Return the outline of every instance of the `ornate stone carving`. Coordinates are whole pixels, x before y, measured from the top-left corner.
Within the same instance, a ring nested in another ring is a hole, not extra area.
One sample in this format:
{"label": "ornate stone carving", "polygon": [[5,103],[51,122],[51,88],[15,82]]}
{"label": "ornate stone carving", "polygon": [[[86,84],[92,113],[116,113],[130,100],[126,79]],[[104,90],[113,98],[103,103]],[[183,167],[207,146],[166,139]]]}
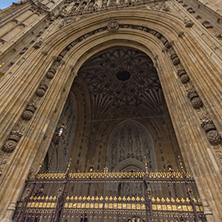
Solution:
{"label": "ornate stone carving", "polygon": [[68,48],[65,48],[59,55],[57,58],[58,61],[61,61],[69,50]]}
{"label": "ornate stone carving", "polygon": [[118,30],[119,28],[119,24],[115,19],[111,19],[107,24],[107,27],[108,31],[114,32]]}
{"label": "ornate stone carving", "polygon": [[22,135],[19,131],[12,131],[9,137],[5,143],[3,147],[3,151],[8,152],[6,153],[10,153],[13,152],[16,147],[16,146],[20,139]]}
{"label": "ornate stone carving", "polygon": [[172,46],[170,42],[166,39],[164,39],[163,43],[166,48],[168,49]]}
{"label": "ornate stone carving", "polygon": [[173,61],[173,65],[175,66],[179,64],[180,62],[180,61],[176,53],[174,53],[170,55],[171,60]]}
{"label": "ornate stone carving", "polygon": [[48,79],[52,79],[54,76],[56,72],[56,68],[53,67],[52,66],[46,74],[46,76]]}
{"label": "ornate stone carving", "polygon": [[7,140],[5,143],[3,150],[6,152],[10,153],[13,152],[16,147],[17,144],[18,143],[12,140]]}
{"label": "ornate stone carving", "polygon": [[220,144],[222,140],[220,135],[217,130],[212,130],[208,132],[207,133],[207,137],[210,143],[215,146],[216,145]]}
{"label": "ornate stone carving", "polygon": [[178,71],[178,75],[180,78],[180,79],[183,84],[187,83],[190,79],[188,75],[185,70],[186,69],[181,69],[179,70]]}
{"label": "ornate stone carving", "polygon": [[[150,33],[155,36],[159,39],[163,36],[158,32],[154,30],[150,30]],[[144,27],[142,27],[141,30],[144,30]]]}
{"label": "ornate stone carving", "polygon": [[45,93],[48,87],[46,84],[42,83],[42,85],[41,83],[39,87],[36,91],[36,95],[40,97],[44,96]]}
{"label": "ornate stone carving", "polygon": [[[61,28],[66,25],[76,22],[78,19],[79,18],[66,18],[68,19],[64,19],[59,26],[59,28]],[[62,15],[62,13],[59,14]],[[64,17],[64,14],[63,15]]]}
{"label": "ornate stone carving", "polygon": [[203,106],[202,100],[200,98],[197,92],[195,91],[189,91],[188,94],[188,96],[194,109],[198,109]]}
{"label": "ornate stone carving", "polygon": [[67,46],[67,49],[70,50],[73,46],[71,44]]}
{"label": "ornate stone carving", "polygon": [[25,110],[22,115],[22,119],[26,120],[30,120],[34,114],[34,113],[36,109],[36,107],[34,105],[30,104],[29,106],[28,104]]}
{"label": "ornate stone carving", "polygon": [[186,20],[184,20],[185,27],[189,28],[193,26],[194,25],[193,21],[189,20],[184,19]]}
{"label": "ornate stone carving", "polygon": [[150,6],[147,6],[148,8],[159,11],[169,12],[170,10],[169,6],[167,6],[165,2],[163,3],[157,3]]}
{"label": "ornate stone carving", "polygon": [[48,7],[44,4],[43,4],[37,0],[32,0],[30,1],[34,4],[40,9],[47,12],[50,10],[49,7]]}
{"label": "ornate stone carving", "polygon": [[158,32],[157,31],[154,35],[158,38],[160,39],[162,35]]}
{"label": "ornate stone carving", "polygon": [[204,130],[206,133],[213,130],[216,130],[216,128],[212,120],[208,119],[204,119],[201,124],[201,126]]}
{"label": "ornate stone carving", "polygon": [[220,135],[215,126],[212,120],[208,119],[204,119],[201,124],[202,129],[203,128],[207,135],[208,140],[212,145],[216,145],[220,144],[222,140]]}
{"label": "ornate stone carving", "polygon": [[193,108],[197,109],[203,106],[202,100],[198,97],[196,97],[191,100],[191,101]]}

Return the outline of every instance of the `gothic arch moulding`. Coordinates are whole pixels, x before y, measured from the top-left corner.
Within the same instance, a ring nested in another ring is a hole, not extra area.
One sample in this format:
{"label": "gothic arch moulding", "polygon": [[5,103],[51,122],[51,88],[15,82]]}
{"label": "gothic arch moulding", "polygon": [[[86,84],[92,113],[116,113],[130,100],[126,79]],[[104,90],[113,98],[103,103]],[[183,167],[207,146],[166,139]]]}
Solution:
{"label": "gothic arch moulding", "polygon": [[[209,93],[204,96],[206,103],[218,107],[214,114],[219,120],[221,115],[219,99],[214,97],[220,89],[218,83],[211,75],[208,79],[204,79],[205,73],[210,73],[213,66],[216,73],[220,72],[221,59],[215,55],[218,64],[210,59],[207,52],[211,50],[209,46],[203,49],[201,36],[196,35],[196,31],[185,28],[183,21],[169,14],[150,10],[149,13],[142,10],[123,10],[116,12],[109,12],[91,17],[69,25],[57,32],[47,40],[37,49],[31,49],[24,63],[11,69],[15,78],[9,82],[7,78],[2,78],[1,82],[3,91],[0,98],[2,104],[1,129],[2,147],[6,140],[10,140],[9,133],[14,131],[12,122],[17,122],[16,130],[22,130],[21,135],[11,153],[4,156],[8,162],[1,179],[2,185],[0,200],[8,200],[4,202],[0,202],[3,215],[11,202],[16,202],[20,193],[14,187],[21,189],[27,175],[35,159],[36,166],[43,158],[45,146],[51,139],[57,122],[53,120],[58,120],[74,79],[79,69],[85,61],[96,53],[104,49],[115,46],[126,46],[138,49],[150,56],[156,66],[165,97],[183,156],[194,175],[204,204],[209,204],[215,216],[220,214],[221,202],[218,198],[221,183],[217,159],[213,165],[209,153],[212,149],[207,150],[209,143],[200,126],[204,120],[203,127],[213,144],[220,139],[215,137],[216,129],[214,125],[209,129],[205,130],[205,125],[210,122],[205,121],[205,117],[210,117],[202,108],[201,102],[198,102],[197,113],[193,104],[198,95],[187,97],[187,92],[195,90],[193,84],[181,85],[181,77],[188,73],[195,84],[198,79],[202,83],[198,88],[202,97],[204,91]],[[44,97],[32,97],[44,78],[47,78]],[[107,24],[112,16],[120,25],[117,31],[111,32],[107,31]],[[31,117],[28,121],[20,119],[23,111],[28,108],[31,113]],[[14,113],[8,113],[4,111],[12,107],[16,108]],[[178,34],[185,31],[185,37],[178,40]],[[205,56],[206,62],[202,65],[201,56]],[[27,101],[31,101],[32,108],[27,107]],[[189,55],[194,53],[198,55],[190,59]],[[209,85],[216,86],[209,91]],[[162,35],[167,41],[164,45]],[[25,82],[18,80],[22,78],[26,78]],[[168,42],[174,47],[168,48]],[[158,34],[149,31],[154,29]],[[67,49],[66,54],[60,53]],[[10,99],[5,100],[10,93]],[[212,195],[215,201],[210,200]],[[192,62],[195,57],[196,62]],[[190,140],[195,142],[190,144]],[[217,144],[219,150],[221,146]]]}

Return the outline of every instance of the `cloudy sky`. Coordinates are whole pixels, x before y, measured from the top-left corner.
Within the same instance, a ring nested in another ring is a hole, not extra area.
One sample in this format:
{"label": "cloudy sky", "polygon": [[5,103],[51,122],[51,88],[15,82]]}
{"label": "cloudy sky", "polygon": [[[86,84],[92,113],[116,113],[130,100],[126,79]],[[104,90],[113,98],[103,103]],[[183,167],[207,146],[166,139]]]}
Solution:
{"label": "cloudy sky", "polygon": [[20,0],[0,0],[0,9],[3,9],[13,4],[11,3],[13,2],[17,2]]}

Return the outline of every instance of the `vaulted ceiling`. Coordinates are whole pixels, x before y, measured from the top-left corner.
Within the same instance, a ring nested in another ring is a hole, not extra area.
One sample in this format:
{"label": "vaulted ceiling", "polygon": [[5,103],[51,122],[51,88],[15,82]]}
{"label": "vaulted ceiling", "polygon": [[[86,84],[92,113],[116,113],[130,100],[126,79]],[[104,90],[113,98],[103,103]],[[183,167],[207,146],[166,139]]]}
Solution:
{"label": "vaulted ceiling", "polygon": [[144,53],[130,48],[113,48],[98,54],[85,63],[79,71],[77,79],[81,79],[87,85],[91,101],[91,107],[92,119],[95,120],[105,119],[110,112],[118,113],[117,110],[121,111],[128,108],[130,109],[143,110],[143,115],[153,117],[163,117],[163,104],[165,104],[163,95],[156,69],[154,68],[152,60]]}

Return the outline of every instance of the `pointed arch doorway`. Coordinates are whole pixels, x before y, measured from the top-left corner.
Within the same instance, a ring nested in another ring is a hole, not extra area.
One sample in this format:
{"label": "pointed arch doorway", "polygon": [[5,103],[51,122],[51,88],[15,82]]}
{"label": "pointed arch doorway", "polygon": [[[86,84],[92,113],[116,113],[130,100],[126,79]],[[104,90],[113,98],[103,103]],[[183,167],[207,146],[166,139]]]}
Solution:
{"label": "pointed arch doorway", "polygon": [[[38,86],[28,87],[28,82],[19,82],[22,73],[27,77],[33,78],[33,83],[38,84],[48,71],[48,67],[52,64],[52,57],[59,56],[60,50],[68,48],[70,50],[62,61],[55,61],[61,65],[56,71],[55,78],[51,81],[49,89],[40,103],[37,111],[31,121],[32,127],[24,133],[9,163],[6,167],[5,173],[2,177],[2,181],[1,202],[1,215],[11,214],[14,204],[18,199],[22,188],[32,166],[36,168],[45,155],[63,107],[76,74],[84,62],[100,51],[115,46],[125,46],[135,48],[144,52],[152,58],[159,75],[174,127],[184,160],[194,175],[209,217],[220,218],[221,198],[218,198],[220,179],[220,173],[217,167],[217,160],[211,160],[213,153],[209,153],[209,143],[200,126],[200,122],[189,101],[181,83],[176,74],[178,67],[174,67],[166,48],[170,40],[179,40],[173,43],[173,47],[186,70],[203,96],[204,92],[208,90],[208,81],[202,81],[201,87],[197,86],[197,82],[202,80],[216,63],[211,61],[210,57],[202,44],[204,40],[200,38],[196,38],[195,31],[190,29],[185,29],[183,21],[170,14],[151,10],[147,14],[146,10],[120,10],[113,12],[105,12],[68,25],[48,38],[40,50],[34,50],[30,60],[25,61],[23,65],[15,72],[17,76],[14,82],[19,86],[22,91],[18,90],[13,91],[10,84],[5,84],[8,89],[2,96],[3,98],[9,90],[12,98],[3,103],[2,110],[9,106],[25,108],[25,104],[32,95],[32,90]],[[107,29],[107,24],[111,17],[116,19],[120,25],[119,31],[110,33]],[[11,114],[11,119],[6,119],[9,123],[6,128],[9,130],[23,110],[17,109],[15,113]],[[182,30],[187,33],[189,38],[178,39],[178,35]],[[206,63],[202,64],[199,55],[206,55]],[[216,94],[217,87],[208,92],[211,96]],[[212,106],[211,97],[207,95],[206,99]],[[215,83],[215,80],[209,79],[211,84]],[[219,118],[219,111],[214,114]],[[203,67],[199,73],[198,67]],[[8,136],[4,134],[3,140]],[[191,59],[190,54],[195,55]],[[46,56],[44,49],[48,52]],[[22,98],[18,97],[23,94]],[[193,59],[197,60],[193,63]]]}
{"label": "pointed arch doorway", "polygon": [[[145,155],[149,160],[151,170],[167,170],[169,166],[176,170],[179,166],[179,161],[178,156],[181,156],[178,143],[176,138],[162,90],[158,75],[151,59],[144,53],[138,50],[127,47],[112,47],[96,54],[85,63],[80,69],[71,89],[73,100],[69,99],[69,106],[73,105],[77,108],[61,116],[57,129],[59,129],[61,123],[65,123],[68,129],[75,126],[75,130],[73,130],[73,138],[69,137],[70,153],[73,169],[87,171],[91,166],[96,170],[100,170],[106,167],[113,169],[122,161],[128,158],[135,158],[143,163]],[[114,132],[117,125],[124,124],[125,121],[126,126]],[[75,118],[74,122],[69,120],[70,113],[75,113]],[[117,156],[113,156],[114,152],[118,147],[122,147]],[[67,137],[63,143],[66,144]],[[63,161],[65,166],[67,161]]]}
{"label": "pointed arch doorway", "polygon": [[[77,221],[152,221],[160,219],[166,219],[183,221],[204,220],[201,203],[197,189],[190,175],[186,176],[180,169],[182,162],[179,149],[156,70],[151,59],[144,53],[129,47],[114,47],[98,53],[86,62],[81,68],[73,84],[68,102],[60,118],[56,133],[58,141],[53,139],[49,151],[51,155],[50,160],[45,160],[39,175],[40,179],[29,194],[29,198],[25,198],[25,192],[22,199],[25,209],[21,207],[17,216],[18,220],[41,217],[41,220],[66,221],[69,216]],[[44,175],[53,175],[52,170],[66,165],[67,155],[72,158],[67,171],[62,177],[64,181],[56,176],[52,181],[50,176],[45,180]],[[38,209],[45,202],[46,206],[49,199],[52,207],[51,214],[39,211],[33,215],[34,210]],[[157,174],[150,180],[149,171],[162,170],[168,171],[165,178]],[[173,202],[166,202],[170,200],[180,202],[179,208],[175,208]],[[196,206],[190,194],[189,189],[195,194]],[[66,131],[63,136],[59,134],[61,125]],[[32,200],[42,201],[32,207]],[[157,206],[158,202],[165,206],[160,210]],[[116,173],[109,172],[108,167],[112,170],[120,171]],[[105,173],[95,172],[105,168]],[[53,153],[61,154],[53,157]],[[27,184],[27,190],[32,182]],[[86,173],[79,173],[80,169]],[[183,181],[188,180],[190,185],[186,186],[188,182]],[[180,174],[180,179],[175,176]]]}

